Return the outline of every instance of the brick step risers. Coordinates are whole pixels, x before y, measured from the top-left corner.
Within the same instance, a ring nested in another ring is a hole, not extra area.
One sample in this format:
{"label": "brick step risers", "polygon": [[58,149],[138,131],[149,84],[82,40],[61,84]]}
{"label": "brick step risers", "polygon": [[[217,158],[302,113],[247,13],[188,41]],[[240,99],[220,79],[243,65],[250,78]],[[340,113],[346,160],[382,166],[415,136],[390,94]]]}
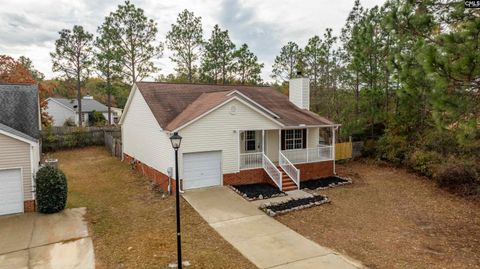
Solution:
{"label": "brick step risers", "polygon": [[282,172],[282,191],[288,191],[295,190],[297,189],[297,185],[293,181],[285,172],[280,166],[276,167]]}

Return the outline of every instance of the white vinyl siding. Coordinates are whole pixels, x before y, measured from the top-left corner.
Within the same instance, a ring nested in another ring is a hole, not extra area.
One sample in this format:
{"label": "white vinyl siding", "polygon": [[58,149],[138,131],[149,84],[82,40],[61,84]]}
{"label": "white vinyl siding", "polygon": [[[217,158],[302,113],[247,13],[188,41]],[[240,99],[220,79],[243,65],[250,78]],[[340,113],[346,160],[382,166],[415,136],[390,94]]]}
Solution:
{"label": "white vinyl siding", "polygon": [[167,133],[163,132],[157,121],[154,117],[145,100],[141,94],[137,89],[131,89],[134,91],[130,105],[124,119],[121,130],[122,134],[123,152],[136,159],[148,165],[167,175],[167,167],[174,167],[174,153]]}
{"label": "white vinyl siding", "polygon": [[[238,130],[278,129],[279,125],[248,106],[237,100],[233,99],[197,121],[179,131],[179,133],[183,138],[180,151],[184,153],[212,151],[222,151],[222,166],[223,174],[238,172],[238,159],[240,147],[239,134]],[[182,167],[182,162],[180,159],[180,177],[183,178]],[[236,106],[236,112],[231,114],[232,106]]]}
{"label": "white vinyl siding", "polygon": [[[34,164],[34,168],[39,165],[34,163],[38,160],[32,160],[34,146],[30,145],[30,144],[5,135],[0,134],[0,169],[4,169],[21,168],[22,172],[23,194],[25,200],[33,200],[32,185],[32,180],[33,176],[32,171],[32,163]],[[34,152],[38,152],[37,148]]]}
{"label": "white vinyl siding", "polygon": [[307,142],[307,147],[310,148],[314,148],[318,146],[319,144],[319,128],[308,128],[307,131],[307,137],[308,135]]}
{"label": "white vinyl siding", "polygon": [[279,130],[267,130],[265,133],[266,150],[266,154],[270,159],[270,160],[274,162],[278,162],[279,146]]}
{"label": "white vinyl siding", "polygon": [[54,126],[63,126],[63,125],[68,118],[71,118],[76,124],[78,121],[78,117],[76,117],[75,112],[56,102],[51,100],[48,101],[48,106],[46,110],[47,113],[51,116],[53,121],[52,124]]}

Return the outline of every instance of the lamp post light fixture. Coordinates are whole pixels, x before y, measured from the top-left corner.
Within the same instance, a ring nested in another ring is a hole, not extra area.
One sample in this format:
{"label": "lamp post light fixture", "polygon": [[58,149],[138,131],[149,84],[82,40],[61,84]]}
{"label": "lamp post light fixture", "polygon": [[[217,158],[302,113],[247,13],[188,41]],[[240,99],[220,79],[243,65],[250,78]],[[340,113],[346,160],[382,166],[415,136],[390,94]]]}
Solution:
{"label": "lamp post light fixture", "polygon": [[179,269],[182,269],[182,265],[181,244],[180,219],[180,214],[179,191],[180,185],[179,181],[178,162],[178,149],[180,148],[182,137],[176,132],[175,132],[170,136],[170,140],[173,148],[175,152],[175,179],[176,185],[175,183],[176,201],[176,214],[177,236],[177,265]]}

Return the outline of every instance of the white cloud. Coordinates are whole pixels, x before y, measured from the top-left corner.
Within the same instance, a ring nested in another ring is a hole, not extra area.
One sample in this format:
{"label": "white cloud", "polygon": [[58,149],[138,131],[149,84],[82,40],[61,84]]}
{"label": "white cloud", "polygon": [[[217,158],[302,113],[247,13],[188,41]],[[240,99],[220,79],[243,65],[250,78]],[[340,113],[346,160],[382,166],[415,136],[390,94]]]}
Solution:
{"label": "white cloud", "polygon": [[[209,0],[181,0],[175,1],[133,0],[134,4],[145,10],[146,15],[157,22],[159,31],[158,40],[163,41],[167,32],[177,16],[183,9],[187,9],[202,17],[205,38],[208,38],[214,25],[218,23],[222,29],[228,29],[232,39],[238,46],[243,43],[247,43],[251,49],[265,65],[262,75],[264,79],[269,80],[272,62],[282,45],[289,41],[295,41],[301,46],[305,45],[309,37],[316,35],[323,35],[325,28],[333,28],[334,34],[338,34],[355,1],[299,0],[225,0],[221,1]],[[63,0],[22,0],[2,0],[2,8],[0,14],[0,54],[7,54],[16,58],[22,55],[31,58],[35,66],[49,78],[54,76],[51,70],[51,60],[49,54],[54,48],[54,43],[59,31],[64,28],[71,28],[76,24],[83,25],[89,32],[94,32],[109,12],[114,11],[117,5],[124,2],[120,0],[110,1],[86,0],[79,1]],[[162,68],[162,73],[173,73],[174,67],[168,57],[172,52],[166,51],[164,57],[155,61],[158,66]],[[366,7],[371,7],[382,4],[385,0],[365,0],[361,3]]]}

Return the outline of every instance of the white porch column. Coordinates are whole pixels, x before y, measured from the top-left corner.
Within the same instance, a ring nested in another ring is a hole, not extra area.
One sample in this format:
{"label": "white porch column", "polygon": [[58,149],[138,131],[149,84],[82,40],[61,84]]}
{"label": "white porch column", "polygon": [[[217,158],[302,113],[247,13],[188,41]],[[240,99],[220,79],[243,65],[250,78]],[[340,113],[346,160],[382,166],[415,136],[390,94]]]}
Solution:
{"label": "white porch column", "polygon": [[262,153],[265,154],[265,130],[262,130]]}
{"label": "white porch column", "polygon": [[240,157],[241,159],[240,152],[241,154],[240,146],[241,148],[240,141],[240,130],[238,129],[236,130],[237,134],[237,152],[238,150],[237,159],[238,157],[237,164],[237,172],[241,171],[240,170],[240,161],[241,163]]}
{"label": "white porch column", "polygon": [[280,153],[282,149],[281,147],[282,143],[281,138],[281,129],[279,129],[278,132],[278,142],[279,140],[278,148],[278,155],[280,155],[279,153]]}

